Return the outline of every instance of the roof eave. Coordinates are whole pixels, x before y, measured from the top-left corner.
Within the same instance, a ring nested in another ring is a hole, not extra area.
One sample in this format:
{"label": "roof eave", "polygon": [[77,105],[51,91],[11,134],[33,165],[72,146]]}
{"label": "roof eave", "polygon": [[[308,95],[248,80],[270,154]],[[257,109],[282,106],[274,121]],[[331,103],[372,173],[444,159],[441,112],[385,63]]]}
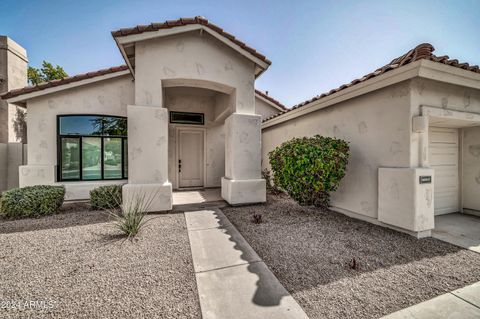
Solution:
{"label": "roof eave", "polygon": [[273,107],[281,112],[285,111],[285,109],[283,109],[279,106],[272,102],[266,99],[262,96],[256,93],[257,94],[255,94],[257,98],[258,98],[269,105]]}
{"label": "roof eave", "polygon": [[114,37],[115,42],[119,50],[127,65],[131,75],[132,75],[133,79],[135,79],[135,74],[134,69],[131,64],[125,51],[123,45],[121,45],[116,37]]}
{"label": "roof eave", "polygon": [[262,123],[262,129],[277,125],[292,119],[330,106],[385,87],[413,78],[419,75],[420,61],[416,61],[391,71],[372,78],[332,94],[319,99],[295,109],[292,109],[284,113],[270,119]]}
{"label": "roof eave", "polygon": [[420,60],[420,66],[419,75],[420,77],[442,82],[458,85],[475,89],[480,89],[480,73],[474,72],[453,66],[437,62],[426,60]]}
{"label": "roof eave", "polygon": [[18,105],[24,106],[27,100],[50,94],[69,89],[93,83],[110,79],[126,75],[127,75],[131,72],[128,70],[125,70],[116,72],[102,75],[70,83],[57,86],[50,87],[36,91],[31,92],[5,99],[8,103]]}
{"label": "roof eave", "polygon": [[284,111],[288,109],[285,106],[281,105],[278,104],[270,100],[264,96],[262,95],[265,94],[257,90],[255,90],[255,96],[266,103],[283,112]]}
{"label": "roof eave", "polygon": [[262,123],[262,129],[277,125],[289,120],[330,106],[379,89],[407,80],[417,77],[476,89],[480,89],[480,74],[452,66],[437,62],[421,59],[367,80],[314,101],[296,109],[293,109],[276,117],[269,119]]}

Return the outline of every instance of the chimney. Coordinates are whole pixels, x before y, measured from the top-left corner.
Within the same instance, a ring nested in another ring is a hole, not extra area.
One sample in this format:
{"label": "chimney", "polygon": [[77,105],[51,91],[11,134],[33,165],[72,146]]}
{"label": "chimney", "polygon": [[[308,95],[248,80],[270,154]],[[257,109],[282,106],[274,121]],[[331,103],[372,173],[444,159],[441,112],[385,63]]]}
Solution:
{"label": "chimney", "polygon": [[[15,89],[25,87],[28,83],[27,76],[28,60],[26,50],[7,36],[0,36],[0,94]],[[24,136],[18,129],[16,121],[17,117],[17,109],[24,110],[16,105],[10,104],[0,98],[0,143],[17,142],[22,142]]]}

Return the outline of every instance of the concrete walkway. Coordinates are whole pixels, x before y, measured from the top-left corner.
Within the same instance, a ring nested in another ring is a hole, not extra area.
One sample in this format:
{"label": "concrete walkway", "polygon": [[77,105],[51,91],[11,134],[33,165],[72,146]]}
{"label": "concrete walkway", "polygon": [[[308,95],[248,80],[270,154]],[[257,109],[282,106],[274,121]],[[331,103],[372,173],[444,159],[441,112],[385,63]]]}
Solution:
{"label": "concrete walkway", "polygon": [[461,213],[453,213],[435,217],[435,228],[432,233],[433,237],[470,250],[480,253],[480,217],[470,215]]}
{"label": "concrete walkway", "polygon": [[476,319],[480,318],[480,282],[431,299],[413,306],[399,311],[382,318],[384,319],[405,319],[409,318],[422,319]]}
{"label": "concrete walkway", "polygon": [[185,216],[192,253],[194,267],[203,319],[244,319],[260,318],[264,319],[301,318],[308,318],[302,309],[281,284],[242,236],[218,208],[185,212]]}

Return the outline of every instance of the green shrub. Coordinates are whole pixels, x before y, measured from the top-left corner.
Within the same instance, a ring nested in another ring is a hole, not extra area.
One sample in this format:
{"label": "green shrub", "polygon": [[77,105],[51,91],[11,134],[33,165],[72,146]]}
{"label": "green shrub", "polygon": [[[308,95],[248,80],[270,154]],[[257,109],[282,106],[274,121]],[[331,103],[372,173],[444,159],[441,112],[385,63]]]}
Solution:
{"label": "green shrub", "polygon": [[13,217],[35,217],[45,215],[56,214],[63,203],[65,194],[65,188],[62,186],[57,186],[40,185],[21,188],[17,188],[9,190],[3,193],[0,198],[0,214],[10,218]]}
{"label": "green shrub", "polygon": [[281,193],[281,191],[273,182],[272,184],[272,179],[270,170],[266,169],[263,169],[261,172],[262,178],[265,179],[266,183],[266,189],[268,193],[276,195]]}
{"label": "green shrub", "polygon": [[104,185],[106,186],[101,186],[94,189],[90,191],[90,201],[92,208],[97,209],[112,209],[120,207],[122,200],[122,185]]}
{"label": "green shrub", "polygon": [[349,156],[349,145],[345,140],[338,139],[317,135],[310,138],[305,137],[301,138],[295,138],[284,143],[269,153],[270,164],[272,168],[275,185],[285,191],[296,201],[301,205],[312,205],[328,209],[330,193],[336,190],[341,180],[345,174]]}
{"label": "green shrub", "polygon": [[116,160],[112,159],[108,159],[104,161],[104,164],[107,165],[117,165],[118,163]]}

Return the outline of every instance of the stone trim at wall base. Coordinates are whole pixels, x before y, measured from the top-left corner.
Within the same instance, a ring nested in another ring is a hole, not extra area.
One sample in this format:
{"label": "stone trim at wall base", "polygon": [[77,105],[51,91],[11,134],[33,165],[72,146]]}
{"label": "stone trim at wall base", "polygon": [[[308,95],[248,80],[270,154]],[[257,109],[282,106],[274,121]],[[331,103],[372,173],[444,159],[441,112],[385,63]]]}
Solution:
{"label": "stone trim at wall base", "polygon": [[73,201],[90,200],[90,191],[94,189],[102,186],[111,185],[122,185],[126,183],[126,180],[114,180],[110,181],[106,180],[102,180],[98,181],[89,181],[67,182],[59,182],[54,185],[64,186],[66,191],[65,200],[68,201]]}
{"label": "stone trim at wall base", "polygon": [[422,231],[414,232],[416,231],[411,231],[398,227],[380,222],[378,219],[357,213],[344,209],[337,207],[333,206],[329,208],[333,211],[340,213],[349,217],[361,220],[380,226],[387,228],[410,235],[418,239],[424,238],[431,237],[431,230]]}
{"label": "stone trim at wall base", "polygon": [[19,187],[22,187],[38,185],[53,185],[56,179],[55,176],[55,165],[24,165],[19,167]]}
{"label": "stone trim at wall base", "polygon": [[434,169],[428,168],[380,167],[378,170],[378,220],[384,223],[410,231],[417,232],[427,231],[434,228]]}
{"label": "stone trim at wall base", "polygon": [[172,184],[169,182],[161,184],[125,184],[122,189],[123,203],[124,206],[129,207],[130,205],[134,205],[136,200],[138,200],[138,196],[142,196],[146,203],[150,203],[149,207],[145,207],[145,212],[155,212],[171,210],[172,208]]}
{"label": "stone trim at wall base", "polygon": [[263,179],[239,180],[234,180],[222,177],[221,184],[221,192],[222,198],[226,201],[231,205],[236,205],[257,203],[261,203],[266,202],[266,181]]}

